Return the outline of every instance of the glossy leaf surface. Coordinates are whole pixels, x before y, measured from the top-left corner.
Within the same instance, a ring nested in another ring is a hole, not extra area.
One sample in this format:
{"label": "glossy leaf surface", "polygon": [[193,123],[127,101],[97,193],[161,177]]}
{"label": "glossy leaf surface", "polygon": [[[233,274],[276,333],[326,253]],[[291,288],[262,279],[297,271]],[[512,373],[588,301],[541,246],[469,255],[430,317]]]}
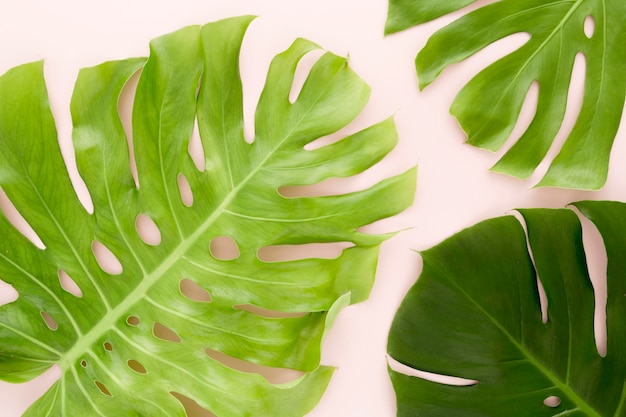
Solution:
{"label": "glossy leaf surface", "polygon": [[[5,215],[0,215],[0,279],[17,290],[17,299],[0,307],[0,378],[12,382],[28,381],[58,363],[62,377],[26,412],[26,416],[185,416],[180,398],[186,397],[218,416],[302,416],[317,403],[333,371],[320,365],[320,340],[342,306],[365,299],[373,282],[379,245],[389,236],[360,233],[357,228],[401,211],[411,203],[415,179],[414,169],[363,191],[331,196],[286,198],[277,191],[282,186],[313,184],[330,177],[349,176],[364,171],[393,148],[398,137],[390,119],[317,150],[304,150],[306,144],[345,127],[365,106],[370,89],[347,65],[347,60],[327,52],[315,63],[296,101],[290,103],[289,96],[296,67],[302,56],[318,46],[300,38],[273,60],[256,112],[254,143],[245,142],[239,60],[240,46],[252,17],[240,17],[182,29],[152,41],[149,58],[109,62],[80,71],[72,99],[73,139],[78,169],[93,202],[93,214],[82,207],[72,186],[61,155],[40,62],[15,67],[0,78],[0,186],[46,247],[38,248],[14,227]],[[295,261],[261,261],[257,252],[267,246],[350,243],[337,258],[319,258],[313,253]],[[132,121],[132,155],[118,109],[122,89],[136,72],[141,72],[135,94]],[[296,370],[304,375],[283,384],[271,383],[258,373],[275,367]],[[199,171],[188,150],[197,119],[205,167]],[[235,256],[223,257],[215,243],[225,240],[235,249]],[[149,226],[157,238],[142,235],[140,223]],[[136,165],[136,183],[130,166]]]}
{"label": "glossy leaf surface", "polygon": [[[579,55],[584,61],[584,91],[576,122],[539,185],[583,189],[597,189],[603,186],[607,177],[610,152],[620,123],[626,91],[626,51],[622,46],[622,35],[626,30],[626,4],[620,1],[588,0],[501,0],[484,5],[464,15],[433,34],[415,60],[420,88],[425,88],[449,65],[463,61],[494,42],[515,34],[526,34],[530,37],[521,47],[482,70],[459,92],[451,107],[451,112],[466,133],[470,144],[490,150],[499,150],[510,136],[532,84],[538,84],[538,100],[532,122],[493,168],[496,171],[527,179],[547,154],[561,128],[568,102],[568,95],[575,60]],[[386,32],[392,33],[426,22],[471,4],[476,0],[437,2],[425,0],[390,0]]]}
{"label": "glossy leaf surface", "polygon": [[[606,320],[607,337],[606,356],[598,354],[594,332],[594,291],[588,273],[583,244],[581,223],[574,211],[566,209],[520,209],[528,231],[527,237],[521,223],[513,216],[487,220],[463,231],[423,253],[424,266],[421,275],[404,300],[394,320],[388,342],[389,355],[414,370],[466,379],[461,386],[434,382],[397,369],[389,371],[397,394],[398,416],[626,416],[626,257],[626,203],[591,201],[573,204],[596,225],[603,238],[608,256]],[[547,321],[543,321],[538,278],[544,288],[547,299]]]}

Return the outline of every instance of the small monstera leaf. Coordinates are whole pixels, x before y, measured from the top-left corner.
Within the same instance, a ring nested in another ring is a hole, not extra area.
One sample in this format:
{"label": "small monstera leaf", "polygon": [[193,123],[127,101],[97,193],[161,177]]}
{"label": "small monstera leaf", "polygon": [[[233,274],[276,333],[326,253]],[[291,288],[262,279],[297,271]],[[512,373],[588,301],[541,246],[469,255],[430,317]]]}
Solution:
{"label": "small monstera leaf", "polygon": [[[531,85],[537,82],[539,90],[535,116],[526,130],[493,168],[496,171],[527,179],[546,155],[561,127],[567,105],[569,84],[576,55],[583,54],[586,66],[582,104],[575,125],[539,185],[583,189],[597,189],[603,186],[607,178],[609,155],[620,122],[626,91],[626,51],[622,46],[622,35],[626,30],[626,3],[618,1],[588,0],[499,0],[468,13],[435,33],[417,56],[416,65],[420,88],[426,87],[449,65],[466,59],[495,41],[516,33],[525,33],[531,36],[523,46],[484,69],[461,90],[452,105],[451,112],[466,133],[470,144],[490,150],[500,149],[511,134]],[[471,0],[436,2],[425,0],[390,0],[386,33],[396,32],[431,20],[475,2]]]}
{"label": "small monstera leaf", "polygon": [[[240,17],[183,29],[152,41],[150,58],[110,62],[80,71],[71,105],[77,166],[93,200],[93,214],[86,211],[77,198],[61,156],[39,62],[14,68],[0,78],[0,185],[44,245],[43,250],[24,237],[3,214],[0,218],[0,278],[16,290],[18,298],[0,308],[0,379],[13,382],[27,381],[57,363],[62,377],[26,411],[26,416],[185,416],[185,410],[178,398],[187,397],[218,416],[293,416],[305,414],[320,399],[333,370],[319,365],[321,339],[340,307],[366,298],[372,284],[379,244],[389,236],[365,234],[357,228],[405,209],[413,199],[414,171],[386,180],[364,191],[323,197],[283,197],[279,187],[315,183],[327,178],[354,175],[378,161],[396,144],[394,123],[388,120],[317,150],[304,150],[304,145],[344,127],[360,112],[368,98],[368,86],[347,67],[346,60],[327,52],[316,62],[295,102],[288,99],[299,59],[317,46],[300,39],[273,60],[256,112],[254,143],[245,142],[243,130],[242,89],[238,66],[240,47],[251,17]],[[346,242],[353,244],[334,259],[309,258],[271,262],[260,260],[260,248],[313,243]],[[118,99],[129,78],[141,69],[132,116],[132,138],[138,185],[132,175],[128,144],[118,109]],[[289,382],[274,385],[258,374],[227,366],[237,360],[258,365],[302,371],[304,375]],[[187,150],[196,118],[206,166],[199,170]],[[227,238],[237,245],[238,257],[228,259],[214,255],[211,243]],[[110,251],[122,267],[116,271],[100,263],[93,250]],[[140,218],[157,229],[161,240],[149,241],[137,229]],[[65,292],[59,278],[77,285],[79,292]],[[189,187],[193,201],[183,199],[180,188]]]}
{"label": "small monstera leaf", "polygon": [[[605,356],[599,355],[594,336],[594,291],[588,274],[579,219],[573,211],[565,209],[534,209],[520,210],[528,231],[528,240],[520,223],[514,216],[491,219],[465,230],[423,253],[423,272],[403,302],[393,322],[388,347],[390,356],[412,369],[467,379],[464,386],[453,386],[427,380],[399,368],[390,372],[397,395],[399,416],[591,416],[626,417],[626,256],[626,204],[614,202],[581,202],[573,205],[595,224],[603,237],[608,257],[607,279],[608,295],[606,310],[607,347]],[[547,298],[547,322],[542,316],[537,279],[543,284]]]}

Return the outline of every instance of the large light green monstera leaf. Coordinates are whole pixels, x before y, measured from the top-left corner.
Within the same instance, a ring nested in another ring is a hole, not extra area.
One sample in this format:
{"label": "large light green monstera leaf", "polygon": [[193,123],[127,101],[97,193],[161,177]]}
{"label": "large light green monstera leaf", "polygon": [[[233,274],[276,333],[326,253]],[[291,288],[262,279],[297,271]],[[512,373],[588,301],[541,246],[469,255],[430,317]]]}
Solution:
{"label": "large light green monstera leaf", "polygon": [[[245,142],[243,130],[242,89],[238,65],[241,42],[252,17],[241,17],[183,29],[152,41],[150,58],[110,62],[80,71],[71,105],[76,162],[94,206],[92,215],[79,202],[62,160],[39,61],[14,68],[0,78],[0,186],[46,247],[40,249],[17,230],[4,215],[0,216],[0,279],[14,288],[18,299],[0,307],[0,378],[12,382],[28,381],[58,363],[62,377],[26,411],[26,416],[185,416],[185,411],[178,398],[187,397],[218,416],[293,416],[305,414],[320,399],[333,370],[319,365],[321,339],[340,307],[366,298],[373,282],[379,244],[389,236],[362,233],[360,227],[403,210],[412,202],[415,177],[414,169],[363,191],[323,197],[283,197],[279,187],[316,183],[330,177],[348,176],[364,171],[393,148],[397,139],[393,122],[388,120],[314,151],[303,146],[348,124],[364,107],[370,90],[348,67],[345,59],[326,52],[315,64],[295,102],[289,99],[296,66],[304,54],[318,47],[302,38],[273,60],[256,112],[254,142]],[[309,258],[268,262],[258,258],[260,248],[313,243],[351,243],[337,258]],[[132,118],[132,138],[138,185],[133,179],[128,141],[118,111],[118,101],[125,83],[140,70]],[[305,375],[286,383],[273,384],[257,373],[231,368],[224,356],[268,367],[301,370]],[[199,170],[187,150],[196,118],[204,152],[204,168]],[[239,253],[234,259],[213,256],[211,242],[228,237]],[[140,217],[159,230],[160,240],[147,242],[136,226]],[[121,271],[106,270],[94,252],[109,250],[121,265]],[[187,183],[194,201],[183,200],[180,189]],[[78,289],[65,292],[72,282]]]}
{"label": "large light green monstera leaf", "polygon": [[[606,356],[599,355],[594,334],[594,290],[589,277],[582,240],[582,226],[574,211],[566,209],[520,209],[528,234],[513,215],[489,220],[465,230],[423,253],[423,272],[404,300],[393,322],[388,347],[390,356],[412,369],[467,379],[461,386],[449,385],[424,379],[398,368],[390,372],[397,395],[399,416],[585,416],[626,417],[626,271],[626,203],[586,201],[573,205],[594,223],[602,236],[607,251]],[[542,283],[547,299],[547,322],[543,318],[537,279]]]}
{"label": "large light green monstera leaf", "polygon": [[[451,112],[466,133],[470,144],[490,150],[499,150],[508,139],[519,116],[523,103],[532,84],[538,83],[538,100],[533,121],[492,169],[521,178],[528,178],[545,157],[561,127],[565,114],[575,58],[579,55],[585,58],[584,94],[575,125],[539,185],[584,189],[597,189],[603,186],[607,178],[609,155],[620,123],[626,91],[626,51],[623,47],[623,34],[626,30],[626,2],[610,0],[500,0],[488,4],[468,13],[436,32],[417,56],[416,65],[420,88],[425,88],[449,65],[462,61],[498,40],[517,33],[525,33],[530,36],[523,46],[479,72],[459,93],[452,105]],[[432,20],[476,2],[472,0],[441,1],[417,0],[390,0],[386,32],[392,33]]]}

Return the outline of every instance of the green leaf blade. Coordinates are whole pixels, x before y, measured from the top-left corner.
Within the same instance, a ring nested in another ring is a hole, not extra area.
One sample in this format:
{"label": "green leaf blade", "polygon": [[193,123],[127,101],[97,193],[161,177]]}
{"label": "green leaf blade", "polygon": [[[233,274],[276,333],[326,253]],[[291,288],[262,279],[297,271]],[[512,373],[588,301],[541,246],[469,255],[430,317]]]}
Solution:
{"label": "green leaf blade", "polygon": [[[586,64],[583,100],[575,124],[544,177],[537,185],[594,190],[601,188],[607,180],[609,155],[620,123],[626,92],[626,80],[622,68],[626,58],[623,49],[616,46],[625,26],[622,17],[626,11],[622,3],[597,0],[548,1],[528,0],[521,1],[501,0],[475,9],[434,33],[416,57],[416,68],[421,90],[431,84],[448,66],[464,61],[489,45],[510,35],[525,33],[531,37],[524,45],[481,71],[460,91],[452,105],[451,112],[466,133],[469,144],[494,151],[500,149],[508,140],[518,119],[529,88],[534,82],[539,88],[539,98],[535,114],[529,126],[519,138],[511,138],[512,145],[492,170],[524,179],[528,178],[546,156],[562,126],[567,107],[573,103],[568,98],[574,61],[577,56],[585,57]],[[418,0],[407,1],[391,0],[388,24],[394,24],[395,16],[403,15],[415,25],[439,16],[441,6]],[[584,33],[589,20],[593,22],[593,33]],[[459,10],[463,5],[449,5],[452,10]]]}
{"label": "green leaf blade", "polygon": [[[365,190],[330,196],[284,197],[279,190],[283,187],[361,173],[388,154],[398,139],[391,119],[311,152],[303,146],[347,126],[364,107],[370,90],[348,66],[345,59],[327,52],[315,63],[298,98],[291,104],[289,95],[296,65],[316,45],[301,39],[274,60],[256,115],[257,138],[248,144],[243,137],[242,83],[239,74],[240,47],[252,17],[246,16],[183,29],[152,41],[150,58],[108,62],[80,72],[72,99],[73,135],[78,168],[93,201],[92,215],[78,202],[61,158],[39,63],[0,76],[1,108],[11,108],[14,91],[21,106],[32,109],[24,128],[9,110],[0,115],[0,139],[13,147],[0,158],[0,185],[46,245],[45,249],[36,248],[0,215],[0,229],[8,239],[0,241],[0,270],[19,294],[18,300],[0,307],[0,372],[3,379],[18,381],[29,379],[57,363],[62,378],[26,412],[26,416],[83,414],[98,416],[185,416],[181,395],[220,416],[248,415],[263,416],[304,415],[316,404],[334,370],[320,365],[322,340],[342,307],[366,299],[372,287],[380,244],[391,235],[363,234],[360,227],[402,211],[413,202],[415,169],[383,181]],[[318,244],[349,245],[332,259],[303,251],[302,259],[262,260],[258,253],[267,246]],[[126,138],[118,103],[136,72],[140,71],[133,107],[132,138]],[[187,149],[197,119],[206,168],[198,170]],[[110,251],[123,267],[120,273],[105,270],[94,251],[96,241]],[[284,383],[272,383],[262,376],[264,369],[290,369],[304,375]],[[215,255],[212,245],[222,236],[232,238],[237,254],[230,260]],[[142,215],[151,218],[160,236],[159,242],[146,242],[137,223]],[[62,271],[81,289],[81,294],[71,294],[61,288]],[[204,292],[204,300],[194,299],[182,288],[185,279]],[[185,176],[194,201],[184,201],[180,182]],[[13,143],[21,128],[29,129],[27,144]],[[28,146],[40,146],[42,163],[26,151]],[[49,203],[53,209],[36,219],[42,203]],[[133,179],[131,153],[136,161],[138,186]],[[30,177],[34,179],[25,193],[21,189]],[[25,81],[37,87],[31,90],[20,87]],[[229,361],[246,363],[242,371]]]}
{"label": "green leaf blade", "polygon": [[385,34],[390,34],[430,21],[475,2],[477,0],[454,0],[443,3],[443,2],[434,3],[426,1],[402,0],[396,0],[389,3],[388,16],[385,28]]}
{"label": "green leaf blade", "polygon": [[[616,258],[622,259],[624,204],[608,202],[582,202],[574,204],[597,225],[605,241],[611,264],[618,263],[607,271],[610,284],[607,308],[607,339],[613,353],[602,358],[596,346],[594,331],[594,292],[587,269],[580,221],[572,210],[520,209],[527,233],[513,216],[488,220],[465,230],[423,253],[424,265],[422,274],[401,305],[391,329],[388,346],[390,356],[413,369],[467,379],[466,386],[444,385],[389,369],[398,397],[399,415],[411,415],[417,412],[426,415],[501,415],[504,409],[508,415],[568,415],[611,416],[623,414],[624,353],[626,345],[623,335],[623,271]],[[537,280],[541,282],[547,297],[547,320],[543,322]],[[544,400],[552,396],[559,397],[560,403],[554,407],[544,406]]]}

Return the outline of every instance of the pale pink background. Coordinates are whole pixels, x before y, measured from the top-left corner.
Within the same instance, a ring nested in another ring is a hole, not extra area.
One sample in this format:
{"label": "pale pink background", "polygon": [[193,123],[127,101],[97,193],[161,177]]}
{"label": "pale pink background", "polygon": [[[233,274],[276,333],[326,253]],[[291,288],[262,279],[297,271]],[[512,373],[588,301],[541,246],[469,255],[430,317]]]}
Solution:
{"label": "pale pink background", "polygon": [[[24,62],[45,59],[45,73],[61,140],[68,160],[72,160],[69,148],[71,125],[68,108],[74,81],[79,68],[94,65],[106,60],[147,55],[149,39],[190,24],[200,24],[235,15],[254,14],[260,16],[252,25],[245,41],[242,67],[248,112],[254,108],[271,57],[284,49],[297,37],[305,37],[340,55],[349,55],[351,65],[372,87],[371,102],[351,129],[363,127],[393,115],[400,134],[400,145],[380,165],[353,180],[327,184],[329,188],[359,189],[417,164],[419,168],[416,204],[402,215],[380,223],[375,229],[381,231],[406,230],[383,245],[376,284],[369,301],[344,309],[324,345],[323,363],[338,368],[324,397],[308,417],[385,417],[395,415],[395,399],[387,376],[386,337],[393,315],[405,293],[419,275],[420,257],[413,249],[426,249],[459,230],[483,219],[506,214],[516,207],[559,207],[580,199],[622,199],[625,194],[624,167],[618,159],[626,157],[626,144],[620,136],[615,145],[608,184],[599,192],[531,188],[541,175],[534,175],[528,183],[487,171],[498,156],[463,144],[464,135],[447,111],[455,93],[479,69],[523,41],[523,36],[499,42],[467,62],[450,68],[422,94],[418,93],[413,64],[415,55],[434,31],[451,20],[451,16],[384,39],[383,33],[387,0],[320,0],[312,1],[276,0],[110,0],[98,3],[81,0],[24,0],[0,6],[0,73]],[[56,375],[52,372],[29,384],[15,385],[0,383],[0,416],[17,417],[46,389]],[[601,289],[604,263],[597,237],[591,233],[589,237],[593,244],[590,250],[599,260],[593,262],[592,271]],[[572,92],[572,105],[568,112],[568,125],[575,116],[582,89],[582,73],[577,70]],[[532,111],[532,93],[520,126],[527,124]],[[538,171],[546,172],[543,164]]]}

